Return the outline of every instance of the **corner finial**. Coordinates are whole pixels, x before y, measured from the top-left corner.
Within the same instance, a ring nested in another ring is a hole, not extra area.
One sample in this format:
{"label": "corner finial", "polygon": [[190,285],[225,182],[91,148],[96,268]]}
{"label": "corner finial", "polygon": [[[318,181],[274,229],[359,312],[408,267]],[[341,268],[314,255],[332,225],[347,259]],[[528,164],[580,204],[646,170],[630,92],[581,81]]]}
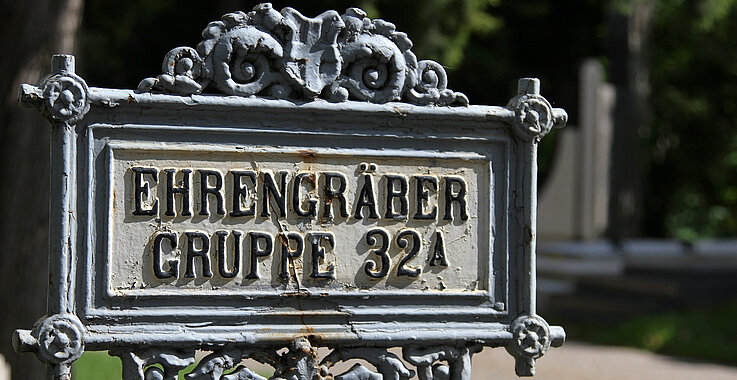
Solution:
{"label": "corner finial", "polygon": [[540,95],[540,80],[536,78],[521,78],[518,82],[518,93],[516,97],[511,100],[509,106],[515,112],[514,129],[518,136],[526,140],[539,140],[549,132],[554,124],[555,114],[551,106],[545,98]]}
{"label": "corner finial", "polygon": [[540,95],[540,80],[537,78],[522,78],[518,80],[518,95],[522,96],[523,95]]}
{"label": "corner finial", "polygon": [[19,101],[40,108],[41,112],[52,120],[63,122],[67,124],[74,124],[83,118],[90,108],[89,99],[89,88],[83,79],[75,74],[75,59],[73,55],[58,54],[51,57],[51,74],[45,77],[38,87],[26,85],[20,86]]}
{"label": "corner finial", "polygon": [[61,54],[57,54],[52,56],[51,65],[51,74],[71,73],[75,73],[75,58],[73,55]]}

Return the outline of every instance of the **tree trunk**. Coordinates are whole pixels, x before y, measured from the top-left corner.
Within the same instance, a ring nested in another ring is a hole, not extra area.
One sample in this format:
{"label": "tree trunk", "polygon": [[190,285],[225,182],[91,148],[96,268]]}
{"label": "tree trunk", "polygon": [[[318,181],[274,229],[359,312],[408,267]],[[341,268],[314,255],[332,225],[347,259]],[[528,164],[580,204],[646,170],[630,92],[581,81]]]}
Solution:
{"label": "tree trunk", "polygon": [[617,92],[614,116],[614,136],[611,157],[611,165],[610,204],[608,236],[616,241],[641,235],[643,185],[647,166],[643,161],[640,136],[648,126],[650,111],[647,103],[650,95],[649,81],[648,48],[651,21],[654,11],[654,1],[647,0],[633,3],[628,15],[612,11],[608,18],[608,46],[610,62],[610,80],[616,86]]}
{"label": "tree trunk", "polygon": [[82,14],[82,0],[1,0],[0,5],[4,24],[0,32],[0,46],[5,58],[0,63],[0,203],[5,211],[0,220],[0,234],[2,242],[0,253],[0,302],[5,309],[0,316],[0,352],[11,366],[11,375],[14,380],[31,379],[44,379],[46,372],[45,366],[32,355],[15,353],[9,343],[14,330],[19,328],[30,329],[35,321],[45,314],[48,282],[47,278],[49,195],[49,140],[50,124],[36,110],[22,109],[17,102],[16,95],[21,83],[38,83],[50,70],[51,55],[57,53],[73,53],[76,37]]}

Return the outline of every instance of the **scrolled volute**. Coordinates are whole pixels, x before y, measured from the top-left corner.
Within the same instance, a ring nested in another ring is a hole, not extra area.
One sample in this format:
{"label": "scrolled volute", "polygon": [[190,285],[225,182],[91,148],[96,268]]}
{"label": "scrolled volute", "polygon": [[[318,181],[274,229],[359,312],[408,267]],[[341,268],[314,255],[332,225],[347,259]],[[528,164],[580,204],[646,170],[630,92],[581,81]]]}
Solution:
{"label": "scrolled volute", "polygon": [[424,347],[410,346],[403,348],[403,357],[409,363],[417,367],[419,380],[470,379],[471,371],[471,356],[481,351],[482,347],[478,345],[462,346],[458,347],[445,345],[445,346]]}
{"label": "scrolled volute", "polygon": [[176,380],[180,371],[187,367],[195,362],[194,351],[193,349],[182,351],[152,348],[142,351],[129,351],[122,349],[109,351],[110,355],[120,357],[122,364],[122,377],[126,380]]}
{"label": "scrolled volute", "polygon": [[361,359],[366,361],[375,367],[378,373],[374,372],[360,364],[356,364],[347,371],[334,377],[338,380],[378,379],[391,380],[405,380],[415,376],[415,371],[408,369],[399,357],[384,348],[361,347],[363,348],[347,348],[335,349],[321,361],[321,366],[326,369],[341,361],[346,361],[352,359]]}

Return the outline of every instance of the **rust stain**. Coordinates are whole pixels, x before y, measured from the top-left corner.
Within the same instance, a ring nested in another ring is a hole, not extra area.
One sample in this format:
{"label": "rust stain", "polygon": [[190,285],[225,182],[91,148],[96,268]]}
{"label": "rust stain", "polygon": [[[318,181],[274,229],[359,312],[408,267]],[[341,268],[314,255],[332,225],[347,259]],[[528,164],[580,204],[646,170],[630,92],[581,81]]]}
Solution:
{"label": "rust stain", "polygon": [[137,100],[130,94],[129,93],[127,100],[128,103],[137,103]]}
{"label": "rust stain", "polygon": [[305,149],[301,150],[298,150],[297,153],[300,156],[304,158],[314,158],[317,156],[317,152],[315,150],[309,149]]}
{"label": "rust stain", "polygon": [[311,186],[316,187],[316,175],[315,173],[311,173],[306,177],[307,179],[307,181]]}
{"label": "rust stain", "polygon": [[309,291],[303,290],[301,291],[293,291],[280,293],[280,296],[287,297],[303,297],[307,296],[308,297],[311,295]]}
{"label": "rust stain", "polygon": [[302,149],[297,151],[297,154],[299,158],[303,163],[310,164],[314,163],[317,157],[318,153],[316,150],[312,149]]}
{"label": "rust stain", "polygon": [[407,112],[403,110],[396,106],[392,106],[393,111],[397,113],[399,116],[403,118],[407,116]]}

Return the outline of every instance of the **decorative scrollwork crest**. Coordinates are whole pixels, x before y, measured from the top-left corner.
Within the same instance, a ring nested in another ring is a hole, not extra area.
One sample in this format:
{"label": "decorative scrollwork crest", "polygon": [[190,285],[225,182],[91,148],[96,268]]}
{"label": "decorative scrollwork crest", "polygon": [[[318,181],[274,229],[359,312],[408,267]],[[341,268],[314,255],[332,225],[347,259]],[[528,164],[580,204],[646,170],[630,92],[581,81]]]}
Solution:
{"label": "decorative scrollwork crest", "polygon": [[307,18],[292,8],[284,8],[281,12],[275,11],[270,3],[258,4],[250,13],[236,12],[224,15],[221,20],[209,23],[202,33],[203,39],[196,48],[180,47],[171,50],[165,57],[161,74],[154,78],[146,78],[139,85],[139,92],[154,91],[188,95],[201,93],[210,84],[226,94],[240,96],[265,95],[277,98],[291,98],[311,100],[320,97],[337,102],[352,99],[377,103],[402,100],[421,105],[468,105],[468,100],[463,94],[447,89],[447,76],[443,67],[435,61],[418,61],[411,49],[412,43],[405,33],[397,32],[395,25],[380,19],[370,20],[360,8],[349,8],[341,15],[334,11],[328,11],[314,18]]}

